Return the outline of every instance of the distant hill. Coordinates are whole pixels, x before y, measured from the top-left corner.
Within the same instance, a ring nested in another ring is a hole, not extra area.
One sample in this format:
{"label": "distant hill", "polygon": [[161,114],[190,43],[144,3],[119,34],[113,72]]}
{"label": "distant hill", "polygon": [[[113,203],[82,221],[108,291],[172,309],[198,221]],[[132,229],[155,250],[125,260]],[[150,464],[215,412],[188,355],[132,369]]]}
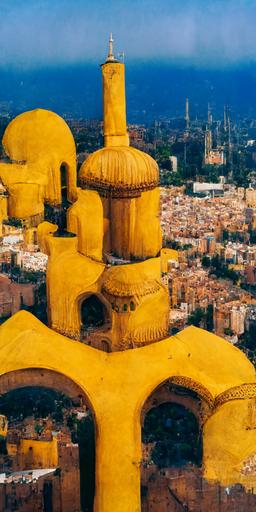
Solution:
{"label": "distant hill", "polygon": [[[184,115],[185,101],[186,96],[190,97],[191,115],[206,116],[207,103],[211,102],[217,114],[221,115],[224,104],[229,104],[234,116],[256,116],[256,65],[233,69],[207,70],[175,67],[164,63],[152,63],[148,62],[134,63],[126,62],[127,103],[128,121],[133,122],[150,122],[161,117],[178,117]],[[101,77],[100,68],[96,63],[76,66],[27,70],[0,69],[0,110],[4,109],[2,102],[13,102],[14,113],[38,107],[51,109],[61,114],[69,114],[75,117],[102,118],[101,99]]]}

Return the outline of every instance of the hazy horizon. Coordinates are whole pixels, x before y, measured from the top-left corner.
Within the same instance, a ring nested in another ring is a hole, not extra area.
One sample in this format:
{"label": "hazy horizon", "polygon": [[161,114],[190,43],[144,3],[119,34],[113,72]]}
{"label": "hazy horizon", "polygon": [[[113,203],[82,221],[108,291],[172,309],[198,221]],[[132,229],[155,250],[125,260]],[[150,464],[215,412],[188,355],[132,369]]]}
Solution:
{"label": "hazy horizon", "polygon": [[[256,116],[256,65],[251,66],[241,69],[204,70],[191,67],[176,67],[172,65],[145,62],[141,64],[133,64],[127,61],[126,68],[127,117],[129,122],[147,123],[162,117],[179,117],[184,115],[186,97],[189,96],[191,116],[206,116],[208,102],[210,102],[215,116],[221,117],[225,103],[230,106],[232,118],[236,119],[239,115],[246,116]],[[39,107],[55,111],[61,115],[68,114],[73,117],[102,118],[102,88],[101,71],[99,65],[93,64],[74,65],[65,66],[54,66],[27,70],[5,69],[0,69],[0,102],[11,102],[13,114]]]}
{"label": "hazy horizon", "polygon": [[256,115],[256,32],[254,28],[256,16],[256,2],[252,0],[213,0],[209,2],[202,0],[160,0],[156,2],[152,0],[99,0],[95,2],[91,0],[16,0],[0,0],[0,101],[12,102],[14,112],[40,107],[63,113],[67,112],[92,118],[102,118],[100,65],[107,55],[109,31],[113,31],[115,55],[124,50],[126,69],[127,106],[128,120],[142,122],[163,116],[172,117],[183,115],[186,95],[190,97],[192,115],[201,115],[207,110],[207,103],[211,102],[216,113],[220,113],[227,102],[233,110],[233,115]]}

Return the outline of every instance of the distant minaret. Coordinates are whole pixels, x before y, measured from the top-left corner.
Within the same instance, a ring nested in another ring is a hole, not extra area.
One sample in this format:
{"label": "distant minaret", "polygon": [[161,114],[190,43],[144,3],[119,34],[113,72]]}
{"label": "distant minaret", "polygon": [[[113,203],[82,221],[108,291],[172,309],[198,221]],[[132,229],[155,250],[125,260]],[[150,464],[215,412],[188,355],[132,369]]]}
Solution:
{"label": "distant minaret", "polygon": [[208,126],[211,127],[212,123],[212,113],[210,103],[208,103],[208,113],[207,118]]}
{"label": "distant minaret", "polygon": [[228,127],[228,156],[230,167],[230,171],[232,174],[233,170],[233,150],[231,138],[231,123],[230,114],[229,112],[227,121]]}
{"label": "distant minaret", "polygon": [[211,130],[207,129],[205,132],[205,164],[208,164],[209,162],[209,154],[212,149],[212,134]]}
{"label": "distant minaret", "polygon": [[230,116],[229,114],[227,119],[228,131],[228,141],[229,151],[231,147],[231,121]]}
{"label": "distant minaret", "polygon": [[216,127],[216,135],[217,147],[221,145],[220,129],[221,121],[218,121]]}
{"label": "distant minaret", "polygon": [[224,131],[227,132],[227,126],[228,128],[227,123],[227,108],[228,107],[224,106]]}
{"label": "distant minaret", "polygon": [[186,129],[189,129],[190,125],[189,107],[189,100],[190,99],[186,98],[186,110],[185,117],[186,125]]}

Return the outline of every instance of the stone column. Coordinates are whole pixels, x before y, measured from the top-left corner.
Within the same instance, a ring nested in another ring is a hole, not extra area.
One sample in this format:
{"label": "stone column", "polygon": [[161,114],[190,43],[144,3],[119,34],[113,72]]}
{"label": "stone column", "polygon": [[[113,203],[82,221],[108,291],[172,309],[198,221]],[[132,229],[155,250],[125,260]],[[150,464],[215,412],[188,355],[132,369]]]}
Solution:
{"label": "stone column", "polygon": [[105,411],[98,422],[100,427],[97,433],[96,444],[96,494],[94,512],[140,512],[141,508],[140,499],[140,475],[141,451],[141,430],[139,421],[136,421],[134,411],[126,404],[125,395],[122,398],[122,404],[118,403],[113,404],[111,396],[104,407]]}

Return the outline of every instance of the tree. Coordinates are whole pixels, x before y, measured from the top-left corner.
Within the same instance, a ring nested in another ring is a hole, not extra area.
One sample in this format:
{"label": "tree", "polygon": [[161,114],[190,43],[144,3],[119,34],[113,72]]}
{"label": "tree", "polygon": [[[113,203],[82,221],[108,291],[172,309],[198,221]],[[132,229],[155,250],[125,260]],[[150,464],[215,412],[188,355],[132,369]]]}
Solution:
{"label": "tree", "polygon": [[202,266],[207,268],[210,267],[211,263],[211,258],[208,256],[204,255],[202,258]]}
{"label": "tree", "polygon": [[200,308],[197,308],[188,318],[188,323],[189,325],[193,325],[197,327],[200,327],[201,324],[204,319],[205,319],[206,315],[204,311]]}

